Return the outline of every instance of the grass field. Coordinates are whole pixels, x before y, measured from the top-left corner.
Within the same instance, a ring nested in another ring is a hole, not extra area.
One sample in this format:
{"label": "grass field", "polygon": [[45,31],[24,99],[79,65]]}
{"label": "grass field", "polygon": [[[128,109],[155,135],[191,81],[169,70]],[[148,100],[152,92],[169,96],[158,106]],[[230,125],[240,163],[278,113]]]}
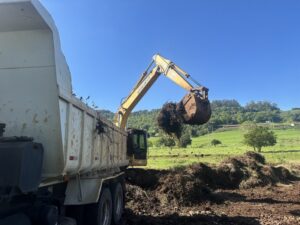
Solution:
{"label": "grass field", "polygon": [[[252,148],[243,144],[243,138],[244,132],[238,128],[230,131],[215,132],[201,137],[193,138],[192,145],[185,149],[177,148],[169,149],[171,148],[150,148],[148,164],[147,168],[168,168],[191,164],[197,162],[218,163],[228,156],[240,155],[252,149]],[[300,128],[292,128],[288,129],[273,130],[277,137],[277,145],[270,147],[266,147],[262,149],[262,153],[270,163],[283,164],[300,164]],[[212,139],[217,139],[223,143],[215,147],[210,144]],[[153,142],[156,138],[151,138]]]}

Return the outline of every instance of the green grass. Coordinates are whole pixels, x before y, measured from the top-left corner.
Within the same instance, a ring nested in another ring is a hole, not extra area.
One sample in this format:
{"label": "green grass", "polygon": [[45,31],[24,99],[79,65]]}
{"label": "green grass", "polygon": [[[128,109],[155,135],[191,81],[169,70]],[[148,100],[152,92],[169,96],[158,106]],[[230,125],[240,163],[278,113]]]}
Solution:
{"label": "green grass", "polygon": [[[230,131],[216,132],[203,136],[197,138],[193,138],[192,145],[185,149],[177,148],[169,149],[171,148],[150,148],[148,164],[147,168],[159,168],[161,169],[181,166],[191,164],[195,162],[203,162],[215,164],[230,156],[240,155],[252,149],[252,148],[243,144],[243,139],[244,131],[239,129],[231,130]],[[266,158],[268,162],[278,164],[300,164],[300,128],[292,128],[290,129],[286,129],[274,130],[277,137],[277,145],[270,147],[266,147],[262,149],[262,153]],[[223,144],[215,147],[210,144],[212,139],[219,139]],[[154,137],[149,140],[154,141]]]}

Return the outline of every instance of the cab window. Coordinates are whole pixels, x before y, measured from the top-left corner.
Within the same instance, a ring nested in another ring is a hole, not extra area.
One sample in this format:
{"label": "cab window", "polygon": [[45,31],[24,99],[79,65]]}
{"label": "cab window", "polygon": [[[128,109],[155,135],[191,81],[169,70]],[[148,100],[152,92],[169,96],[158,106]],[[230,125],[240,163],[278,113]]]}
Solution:
{"label": "cab window", "polygon": [[145,137],[142,133],[140,136],[139,134],[139,145],[140,149],[145,150],[146,148],[146,144]]}

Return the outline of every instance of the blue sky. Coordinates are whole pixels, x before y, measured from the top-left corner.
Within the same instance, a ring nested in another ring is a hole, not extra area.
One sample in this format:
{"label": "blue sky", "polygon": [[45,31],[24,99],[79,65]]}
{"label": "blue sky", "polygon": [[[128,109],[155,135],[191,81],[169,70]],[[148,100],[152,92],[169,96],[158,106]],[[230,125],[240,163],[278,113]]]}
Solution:
{"label": "blue sky", "polygon": [[[53,16],[60,32],[62,47],[67,59],[72,75],[73,89],[77,95],[85,97],[89,96],[100,108],[116,111],[122,98],[126,97],[142,72],[146,69],[151,60],[152,54],[159,53],[173,61],[210,89],[209,95],[211,100],[222,99],[236,99],[243,105],[252,100],[266,100],[277,103],[282,109],[288,109],[300,106],[300,0],[226,0],[104,0],[87,0],[83,1],[65,0],[40,0]],[[165,101],[179,101],[186,92],[165,77],[161,77],[135,109],[146,109],[159,108]]]}

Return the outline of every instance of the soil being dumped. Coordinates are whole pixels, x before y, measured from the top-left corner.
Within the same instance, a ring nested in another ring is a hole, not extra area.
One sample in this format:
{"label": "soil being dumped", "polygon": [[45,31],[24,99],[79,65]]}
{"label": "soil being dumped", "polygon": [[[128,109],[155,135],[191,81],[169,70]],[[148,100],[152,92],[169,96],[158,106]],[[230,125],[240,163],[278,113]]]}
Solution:
{"label": "soil being dumped", "polygon": [[180,138],[182,130],[183,121],[181,116],[177,109],[177,104],[175,103],[167,103],[165,104],[164,104],[157,118],[158,126],[165,132],[170,135],[174,134],[177,138]]}
{"label": "soil being dumped", "polygon": [[[244,219],[239,223],[239,218],[234,219],[235,223],[227,223],[222,213],[216,214],[211,210],[212,206],[219,208],[227,202],[231,198],[235,199],[238,195],[230,194],[236,191],[252,191],[256,188],[271,188],[278,184],[289,185],[297,179],[290,171],[283,167],[276,167],[268,165],[262,155],[253,152],[249,152],[242,156],[227,159],[217,166],[211,166],[201,163],[178,169],[159,171],[161,170],[129,169],[127,173],[127,214],[136,219],[147,218],[148,223],[132,221],[132,219],[130,224],[160,224],[160,217],[163,221],[161,224],[260,224],[250,219],[253,223],[246,223]],[[179,222],[179,213],[188,217],[180,217],[184,222]],[[207,223],[199,223],[199,221],[205,221],[208,219]],[[196,215],[196,220],[189,217]],[[149,223],[150,216],[154,221]],[[300,200],[300,189],[299,191],[299,202]]]}
{"label": "soil being dumped", "polygon": [[175,135],[179,139],[181,135],[182,129],[183,124],[196,125],[200,125],[204,124],[210,120],[211,114],[211,110],[210,103],[208,99],[203,99],[203,98],[200,92],[191,92],[184,96],[184,98],[178,103],[168,103],[164,104],[159,114],[157,119],[158,125],[163,131],[170,135]]}

